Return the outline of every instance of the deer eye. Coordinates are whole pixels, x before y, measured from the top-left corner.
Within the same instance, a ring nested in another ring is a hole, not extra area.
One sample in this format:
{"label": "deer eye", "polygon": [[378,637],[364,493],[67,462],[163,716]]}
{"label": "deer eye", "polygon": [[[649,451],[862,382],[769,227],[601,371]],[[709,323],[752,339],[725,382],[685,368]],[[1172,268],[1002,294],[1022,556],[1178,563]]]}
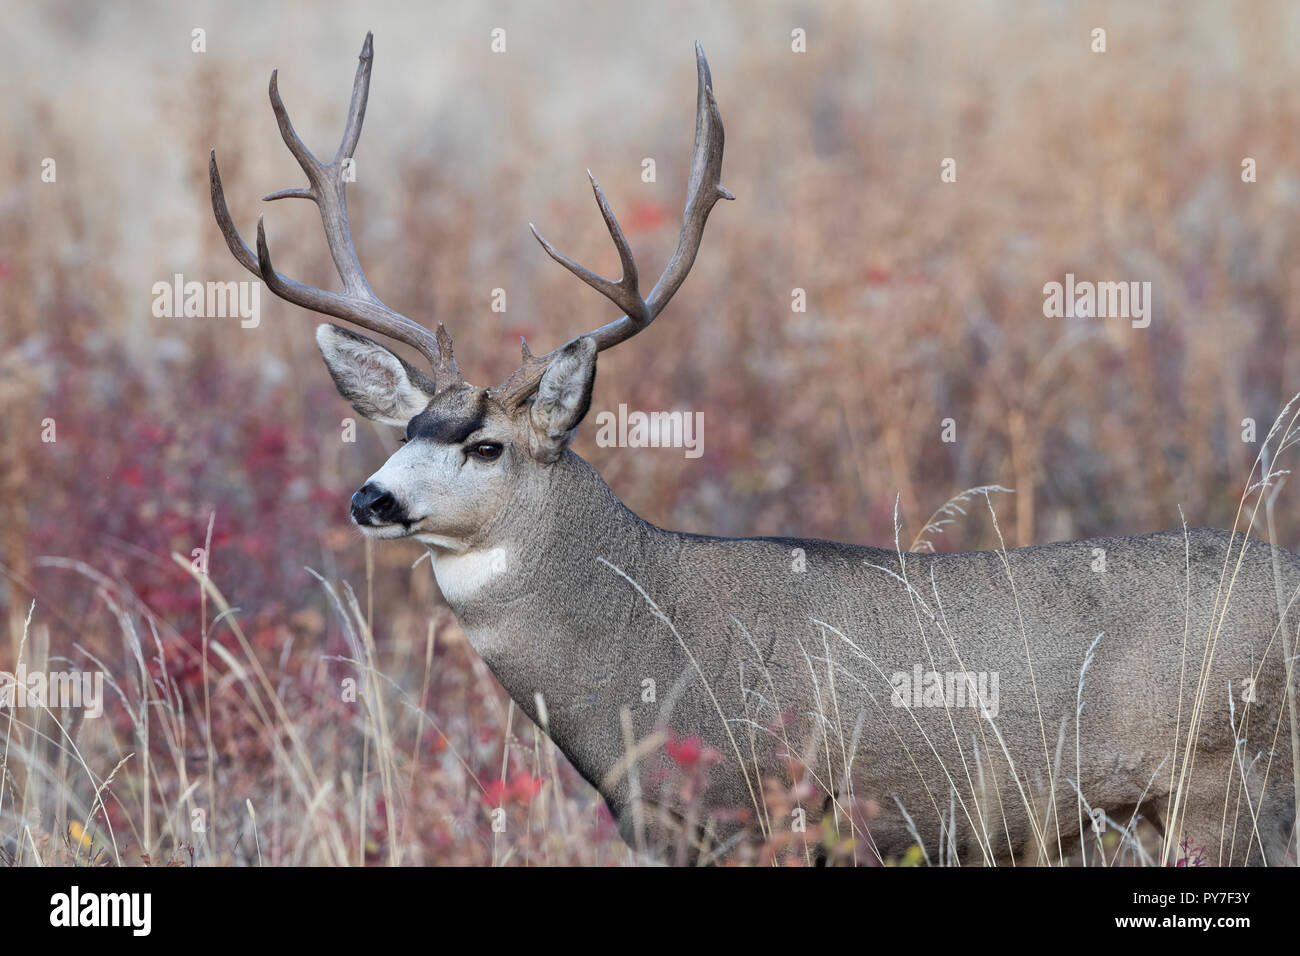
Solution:
{"label": "deer eye", "polygon": [[492,442],[480,442],[471,447],[469,451],[472,456],[480,460],[489,462],[497,459],[500,455],[503,449],[501,444]]}

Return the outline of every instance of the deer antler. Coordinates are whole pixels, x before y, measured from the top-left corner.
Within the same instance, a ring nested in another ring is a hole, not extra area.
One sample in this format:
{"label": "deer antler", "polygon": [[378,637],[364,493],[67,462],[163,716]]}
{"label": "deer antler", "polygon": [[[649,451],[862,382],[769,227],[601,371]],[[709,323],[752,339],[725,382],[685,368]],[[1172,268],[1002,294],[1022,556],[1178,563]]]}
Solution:
{"label": "deer antler", "polygon": [[[647,298],[642,298],[638,286],[638,275],[631,250],[595,177],[588,170],[597,202],[622,263],[623,276],[616,281],[602,277],[559,252],[530,225],[531,230],[548,254],[582,280],[607,297],[626,313],[622,317],[586,334],[594,339],[600,352],[638,334],[654,320],[684,281],[696,257],[708,215],[718,199],[735,199],[734,195],[719,183],[725,133],[712,88],[710,70],[699,42],[696,47],[698,82],[696,129],[688,186],[688,195],[679,240],[670,261]],[[559,350],[540,356],[533,356],[524,343],[523,364],[491,392],[507,406],[519,405],[534,393],[552,356]]]}
{"label": "deer antler", "polygon": [[420,352],[434,369],[439,390],[457,384],[462,380],[453,354],[451,338],[441,323],[436,333],[388,307],[371,290],[358,259],[350,230],[346,201],[345,164],[353,157],[361,132],[367,101],[373,57],[372,33],[367,33],[360,56],[343,136],[333,160],[326,165],[318,160],[297,135],[278,91],[276,70],[270,75],[269,94],[281,136],[308,178],[309,186],[282,190],[263,197],[265,201],[293,198],[311,199],[318,206],[331,255],[345,287],[341,294],[310,286],[282,275],[272,265],[262,218],[258,220],[256,256],[243,240],[227,208],[214,150],[209,165],[212,208],[231,253],[245,268],[262,279],[277,296],[302,307],[336,317],[376,333],[406,343]]}

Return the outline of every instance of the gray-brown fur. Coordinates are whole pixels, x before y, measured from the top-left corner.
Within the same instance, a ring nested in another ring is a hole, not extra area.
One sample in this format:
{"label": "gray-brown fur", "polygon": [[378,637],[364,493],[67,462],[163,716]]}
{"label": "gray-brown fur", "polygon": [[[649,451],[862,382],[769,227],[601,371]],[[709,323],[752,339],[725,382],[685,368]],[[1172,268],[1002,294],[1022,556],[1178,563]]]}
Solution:
{"label": "gray-brown fur", "polygon": [[[593,190],[624,269],[619,281],[601,278],[540,240],[548,253],[626,314],[540,357],[524,350],[523,364],[497,387],[484,390],[463,382],[445,328],[431,331],[386,307],[369,287],[352,244],[347,214],[345,165],[358,145],[374,49],[366,36],[342,140],[331,163],[316,160],[294,132],[272,74],[270,96],[282,136],[310,184],[270,195],[315,201],[344,292],[302,286],[275,271],[260,221],[255,255],[233,225],[213,153],[209,170],[213,211],[235,259],[287,300],[409,344],[429,361],[432,379],[373,341],[327,324],[316,337],[341,393],[367,418],[402,427],[419,418],[406,443],[365,485],[353,505],[354,521],[375,538],[415,537],[429,546],[438,582],[477,650],[525,712],[542,721],[574,764],[601,789],[629,839],[671,848],[680,822],[725,847],[741,810],[774,835],[792,826],[763,801],[763,779],[787,780],[801,759],[816,783],[806,807],[811,823],[867,797],[880,806],[855,843],[889,858],[914,843],[963,863],[1052,859],[1079,835],[1079,796],[1124,827],[1138,809],[1215,862],[1282,861],[1294,819],[1292,732],[1284,718],[1284,642],[1277,619],[1300,585],[1295,556],[1252,541],[1237,572],[1240,541],[1213,529],[1071,542],[1000,552],[918,556],[824,541],[716,538],[663,531],[633,515],[567,446],[590,401],[597,352],[635,337],[664,309],[694,263],[708,214],[718,200],[734,198],[720,183],[724,136],[707,62],[697,44],[696,133],[679,242],[658,281],[643,298],[632,252],[594,177]],[[997,714],[970,707],[894,707],[892,677],[919,666],[925,671],[997,672]],[[672,767],[664,746],[647,747],[629,775],[621,713],[627,708],[633,741],[699,736],[722,757],[689,803],[662,780]],[[1095,639],[1080,719],[1075,720],[1081,669]],[[1105,552],[1105,571],[1094,569],[1095,548]]]}
{"label": "gray-brown fur", "polygon": [[[545,694],[551,736],[589,780],[598,784],[624,754],[619,709],[629,707],[638,739],[666,723],[678,736],[699,735],[724,756],[702,798],[708,809],[750,807],[759,787],[752,764],[749,784],[699,672],[706,677],[726,717],[779,725],[778,714],[757,695],[797,715],[783,726],[790,742],[805,753],[816,776],[847,794],[840,741],[859,740],[849,753],[853,791],[881,805],[868,839],[885,856],[898,855],[914,842],[893,799],[901,801],[933,856],[954,786],[957,793],[956,845],[962,862],[981,863],[987,845],[998,862],[1037,846],[1024,805],[990,725],[996,723],[1030,801],[1046,801],[1049,761],[1055,763],[1062,718],[1066,740],[1054,778],[1062,838],[1068,848],[1078,831],[1074,746],[1077,683],[1088,646],[1102,634],[1086,678],[1080,736],[1082,796],[1124,825],[1145,792],[1141,813],[1157,820],[1167,812],[1171,770],[1176,784],[1229,535],[1209,529],[1070,542],[1006,551],[963,554],[904,554],[906,579],[917,593],[910,600],[896,551],[792,538],[727,539],[678,534],[653,527],[623,507],[589,466],[570,452],[554,467],[552,494],[511,501],[499,520],[531,527],[521,569],[455,612],[495,675],[531,717],[537,691]],[[1274,747],[1283,671],[1272,558],[1276,556],[1286,596],[1300,584],[1295,555],[1251,541],[1213,656],[1183,835],[1213,861],[1246,862],[1251,815],[1238,801],[1228,703],[1229,680],[1237,699],[1236,721],[1248,720],[1246,759],[1255,786],[1272,751],[1268,793],[1262,805],[1252,792],[1269,861],[1280,862],[1294,813],[1288,728],[1285,723]],[[927,671],[999,671],[1000,713],[991,723],[974,709],[895,708],[886,676],[919,664]],[[758,733],[760,773],[784,778],[784,744]],[[687,685],[671,709],[640,704],[642,680],[653,678],[663,698],[683,674]],[[627,778],[603,793],[630,833]],[[1225,788],[1231,793],[1228,816],[1242,823],[1219,851]],[[751,763],[748,724],[731,725],[741,756]],[[1052,857],[1056,857],[1056,822],[1040,809]],[[649,780],[663,762],[661,751],[645,760],[639,777]],[[1244,681],[1256,676],[1254,705],[1242,704]],[[973,733],[982,756],[986,785],[978,787]],[[833,724],[824,740],[812,712],[823,712]],[[795,548],[806,553],[806,572],[792,571]],[[1093,571],[1095,548],[1105,549],[1106,571]],[[950,634],[960,662],[921,601]],[[651,600],[667,615],[672,629],[652,611]],[[673,629],[700,665],[692,667]]]}

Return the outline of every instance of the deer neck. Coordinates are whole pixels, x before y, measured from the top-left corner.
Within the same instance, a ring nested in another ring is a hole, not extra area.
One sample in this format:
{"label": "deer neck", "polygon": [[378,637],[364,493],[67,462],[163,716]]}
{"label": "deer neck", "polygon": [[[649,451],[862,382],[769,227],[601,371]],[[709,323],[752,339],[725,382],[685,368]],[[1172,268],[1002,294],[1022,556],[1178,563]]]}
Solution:
{"label": "deer neck", "polygon": [[[472,645],[520,707],[547,730],[583,774],[595,783],[608,768],[601,765],[609,748],[592,747],[592,725],[608,714],[608,700],[626,700],[638,691],[640,676],[623,673],[624,642],[654,640],[652,635],[625,633],[629,621],[612,610],[627,605],[630,586],[622,571],[652,594],[671,579],[675,535],[643,521],[617,498],[594,469],[570,451],[549,470],[549,488],[535,489],[509,502],[501,517],[473,550],[458,553],[432,548],[435,576]],[[539,713],[537,695],[544,697],[546,714]]]}

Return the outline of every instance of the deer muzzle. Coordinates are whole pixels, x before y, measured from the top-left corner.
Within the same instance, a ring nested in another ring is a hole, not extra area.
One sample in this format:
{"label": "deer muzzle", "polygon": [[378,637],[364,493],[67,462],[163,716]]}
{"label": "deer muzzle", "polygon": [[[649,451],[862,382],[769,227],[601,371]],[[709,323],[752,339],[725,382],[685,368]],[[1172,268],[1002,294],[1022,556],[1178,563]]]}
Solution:
{"label": "deer muzzle", "polygon": [[351,514],[353,522],[361,526],[370,526],[406,523],[407,518],[405,510],[392,493],[372,482],[367,482],[351,498]]}

